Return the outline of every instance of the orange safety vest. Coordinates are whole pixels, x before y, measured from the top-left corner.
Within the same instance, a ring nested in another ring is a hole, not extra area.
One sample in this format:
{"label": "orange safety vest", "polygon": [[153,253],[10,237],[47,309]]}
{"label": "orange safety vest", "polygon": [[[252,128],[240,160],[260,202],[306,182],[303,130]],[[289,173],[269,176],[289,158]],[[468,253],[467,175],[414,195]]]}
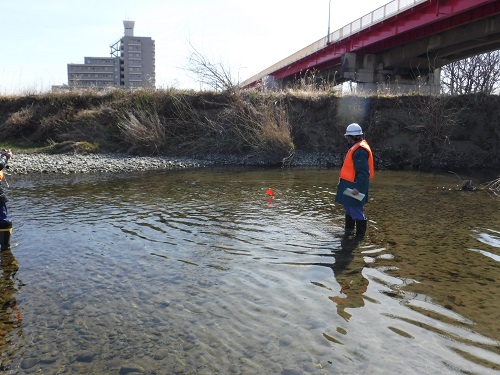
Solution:
{"label": "orange safety vest", "polygon": [[0,170],[0,182],[3,178],[3,170]]}
{"label": "orange safety vest", "polygon": [[361,147],[368,151],[369,156],[368,159],[370,178],[374,178],[374,161],[372,152],[368,144],[364,139],[354,145],[349,149],[347,153],[340,172],[340,178],[351,182],[355,181],[356,172],[354,166],[353,153],[360,147]]}

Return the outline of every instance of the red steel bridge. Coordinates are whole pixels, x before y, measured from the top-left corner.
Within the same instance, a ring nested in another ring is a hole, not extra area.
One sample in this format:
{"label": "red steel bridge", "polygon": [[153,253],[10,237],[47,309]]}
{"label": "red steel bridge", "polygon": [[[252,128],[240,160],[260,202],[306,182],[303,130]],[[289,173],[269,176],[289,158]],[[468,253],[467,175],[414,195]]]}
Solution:
{"label": "red steel bridge", "polygon": [[440,68],[446,64],[478,54],[500,49],[500,0],[394,0],[366,15],[335,31],[241,83],[240,86],[245,88],[262,87],[269,88],[285,86],[290,83],[306,77],[338,84],[347,81],[354,81],[369,90],[381,85],[396,85],[411,89],[418,85],[426,85],[439,87]]}

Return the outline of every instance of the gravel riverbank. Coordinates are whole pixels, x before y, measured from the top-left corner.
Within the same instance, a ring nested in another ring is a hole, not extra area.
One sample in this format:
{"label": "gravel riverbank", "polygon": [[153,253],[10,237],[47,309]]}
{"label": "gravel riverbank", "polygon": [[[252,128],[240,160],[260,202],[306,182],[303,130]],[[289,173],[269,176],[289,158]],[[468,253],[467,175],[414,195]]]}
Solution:
{"label": "gravel riverbank", "polygon": [[[132,171],[158,170],[192,168],[201,167],[218,166],[265,165],[264,163],[253,163],[230,156],[216,156],[205,158],[179,158],[158,156],[154,157],[135,156],[119,154],[44,154],[40,153],[32,154],[15,154],[9,162],[8,173],[13,174],[48,173],[75,174],[82,173],[108,173]],[[308,166],[335,165],[340,162],[334,158],[321,158],[316,155],[296,155],[291,166]]]}

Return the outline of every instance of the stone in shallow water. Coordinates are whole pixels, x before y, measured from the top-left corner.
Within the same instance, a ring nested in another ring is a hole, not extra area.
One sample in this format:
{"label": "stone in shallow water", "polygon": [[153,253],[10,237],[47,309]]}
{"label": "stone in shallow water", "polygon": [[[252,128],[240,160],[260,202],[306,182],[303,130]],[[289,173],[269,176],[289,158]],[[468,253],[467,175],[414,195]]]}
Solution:
{"label": "stone in shallow water", "polygon": [[135,365],[124,365],[126,366],[122,366],[119,371],[119,375],[138,374],[140,374],[144,373],[144,369],[142,367]]}
{"label": "stone in shallow water", "polygon": [[76,361],[81,362],[88,363],[92,362],[93,358],[94,358],[95,354],[91,353],[81,353],[76,357]]}
{"label": "stone in shallow water", "polygon": [[36,365],[38,363],[38,359],[34,358],[26,358],[21,361],[20,367],[23,369],[29,369]]}
{"label": "stone in shallow water", "polygon": [[169,354],[166,350],[159,350],[154,354],[153,358],[156,360],[163,360],[168,357],[168,353]]}

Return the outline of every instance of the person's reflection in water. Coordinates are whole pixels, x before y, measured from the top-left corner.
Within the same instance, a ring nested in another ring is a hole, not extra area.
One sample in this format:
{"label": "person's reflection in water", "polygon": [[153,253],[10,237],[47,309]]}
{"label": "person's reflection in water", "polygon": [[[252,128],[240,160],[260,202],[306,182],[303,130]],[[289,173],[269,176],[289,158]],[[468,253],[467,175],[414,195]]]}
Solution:
{"label": "person's reflection in water", "polygon": [[[11,251],[10,247],[0,252],[0,268],[1,272],[0,277],[0,353],[6,353],[6,347],[9,343],[8,334],[17,328],[21,326],[21,311],[18,306],[15,296],[17,289],[15,283],[15,276],[18,270],[18,263]],[[5,365],[3,362],[0,366],[0,371]]]}
{"label": "person's reflection in water", "polygon": [[346,308],[356,308],[364,306],[363,293],[366,292],[369,282],[363,275],[362,271],[365,265],[363,257],[355,252],[359,241],[355,238],[344,238],[341,242],[341,250],[334,254],[335,259],[335,263],[331,266],[337,281],[341,287],[342,296],[328,297],[337,304],[337,313],[348,321],[352,315],[345,311]]}

